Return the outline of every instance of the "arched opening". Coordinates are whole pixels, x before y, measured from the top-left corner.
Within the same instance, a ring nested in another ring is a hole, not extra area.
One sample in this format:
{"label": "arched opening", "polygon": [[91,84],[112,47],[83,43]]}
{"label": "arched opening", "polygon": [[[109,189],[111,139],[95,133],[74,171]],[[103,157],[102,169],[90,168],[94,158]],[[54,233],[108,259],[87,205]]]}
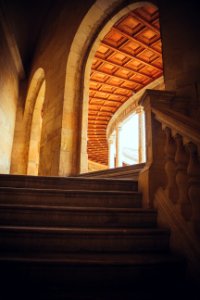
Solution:
{"label": "arched opening", "polygon": [[137,164],[143,163],[146,161],[145,146],[144,148],[145,140],[145,126],[144,113],[142,110],[138,110],[130,115],[123,121],[117,124],[114,130],[110,135],[108,139],[108,156],[109,154],[108,163],[108,167],[111,168],[127,166]]}
{"label": "arched opening", "polygon": [[[135,163],[143,162],[145,157],[144,150],[144,130],[142,127],[143,119],[141,111],[138,108],[138,92],[149,88],[164,89],[163,77],[162,56],[162,47],[160,35],[159,14],[158,8],[154,4],[141,2],[129,5],[128,11],[123,9],[112,19],[107,24],[98,37],[93,46],[89,55],[87,65],[90,69],[90,77],[85,71],[85,82],[84,86],[88,91],[89,104],[88,107],[88,142],[87,146],[88,158],[90,165],[89,171],[94,171],[91,166],[94,165],[96,170],[97,163],[100,169],[111,167],[117,167],[126,165],[126,162],[122,160],[123,153],[121,144],[125,143],[122,138],[122,133],[121,120],[115,122],[115,127],[111,133],[107,134],[107,130],[109,123],[113,121],[120,110],[122,115],[125,114],[127,109],[133,114],[137,114],[137,128],[135,128],[135,132],[141,131],[137,138],[139,143],[137,147],[132,146],[128,156],[130,157],[137,148],[137,159],[135,156]],[[121,109],[124,104],[131,99],[132,111],[129,108]],[[115,160],[113,157],[114,150],[115,152]],[[115,150],[112,145],[115,144]]]}
{"label": "arched opening", "polygon": [[[93,66],[93,61],[96,52],[100,46],[102,41],[113,25],[130,12],[145,5],[151,5],[155,10],[156,6],[149,2],[137,2],[127,5],[126,1],[122,0],[112,1],[97,0],[88,12],[81,23],[72,43],[68,57],[66,69],[66,77],[63,112],[63,119],[61,137],[61,145],[59,171],[59,175],[70,175],[87,172],[88,170],[88,150],[87,146],[88,138],[88,121],[89,91],[91,69]],[[132,97],[123,103],[126,104]],[[108,145],[107,147],[107,160],[108,158]],[[145,88],[149,88],[147,84]],[[154,23],[152,26],[156,26]]]}
{"label": "arched opening", "polygon": [[43,69],[39,68],[35,73],[31,81],[27,96],[24,115],[24,123],[26,124],[27,138],[26,148],[27,158],[27,175],[38,175],[39,171],[40,151],[40,146],[42,129],[43,113],[43,108],[45,97],[46,84],[45,77]]}
{"label": "arched opening", "polygon": [[33,113],[31,127],[30,139],[29,146],[28,157],[27,174],[30,175],[38,175],[39,170],[40,150],[41,135],[42,129],[43,115],[42,117],[43,111],[43,107],[45,95],[45,88],[46,86],[45,79],[42,84],[38,93]]}

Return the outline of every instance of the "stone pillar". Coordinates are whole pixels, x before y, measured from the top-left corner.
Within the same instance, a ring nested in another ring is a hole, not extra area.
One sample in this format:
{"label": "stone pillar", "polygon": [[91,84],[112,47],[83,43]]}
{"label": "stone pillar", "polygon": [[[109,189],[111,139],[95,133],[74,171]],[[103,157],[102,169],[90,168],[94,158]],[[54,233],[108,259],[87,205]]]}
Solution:
{"label": "stone pillar", "polygon": [[144,113],[142,107],[139,107],[137,112],[138,116],[138,163],[141,163],[145,161],[145,136],[144,119]]}
{"label": "stone pillar", "polygon": [[157,121],[153,110],[154,107],[159,108],[168,108],[174,96],[173,92],[163,91],[150,90],[146,90],[139,102],[139,105],[143,106],[145,112],[146,150],[146,164],[141,173],[140,171],[138,185],[139,183],[139,190],[143,195],[143,207],[153,207],[154,205],[155,193],[159,187],[165,186],[166,182],[166,176],[164,168],[165,161],[164,156],[165,135],[163,131],[161,123]]}
{"label": "stone pillar", "polygon": [[113,134],[111,137],[110,135],[108,142],[109,151],[108,155],[110,156],[108,156],[109,168],[114,168],[115,166],[115,150],[114,139]]}
{"label": "stone pillar", "polygon": [[122,165],[122,152],[121,137],[121,124],[118,124],[116,128],[116,167],[121,167]]}

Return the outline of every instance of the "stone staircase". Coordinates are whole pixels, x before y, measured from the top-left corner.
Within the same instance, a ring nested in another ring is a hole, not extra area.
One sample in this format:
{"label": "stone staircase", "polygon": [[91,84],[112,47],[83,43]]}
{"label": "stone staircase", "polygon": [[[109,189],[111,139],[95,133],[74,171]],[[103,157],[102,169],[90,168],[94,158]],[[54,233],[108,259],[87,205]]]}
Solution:
{"label": "stone staircase", "polygon": [[69,299],[76,300],[141,299],[167,299],[172,295],[179,295],[183,288],[185,263],[181,258],[169,252],[169,240],[170,234],[168,230],[157,227],[155,209],[142,209],[142,196],[137,189],[137,181],[108,179],[69,178],[10,175],[0,175],[0,264],[1,286],[1,299]]}

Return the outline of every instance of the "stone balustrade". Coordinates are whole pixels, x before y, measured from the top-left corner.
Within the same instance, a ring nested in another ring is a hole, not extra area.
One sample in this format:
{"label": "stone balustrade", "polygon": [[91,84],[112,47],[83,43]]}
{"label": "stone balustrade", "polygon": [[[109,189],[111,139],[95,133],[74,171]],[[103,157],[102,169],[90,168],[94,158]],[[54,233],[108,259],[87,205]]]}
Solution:
{"label": "stone balustrade", "polygon": [[164,191],[166,198],[175,206],[179,208],[180,214],[192,229],[199,240],[200,238],[200,125],[187,116],[175,110],[172,106],[176,100],[174,93],[157,91],[147,91],[140,102],[146,113],[147,159],[147,167],[145,171],[140,173],[139,184],[142,192],[145,186],[149,188],[144,201],[148,207],[154,206],[155,193],[161,186]]}
{"label": "stone balustrade", "polygon": [[165,168],[167,176],[167,181],[165,189],[169,199],[180,206],[180,211],[185,220],[192,223],[193,228],[197,235],[200,236],[200,163],[199,159],[198,146],[191,141],[184,144],[183,142],[184,138],[177,133],[172,137],[172,130],[168,126],[165,130],[166,134],[166,148],[165,157],[166,159]]}

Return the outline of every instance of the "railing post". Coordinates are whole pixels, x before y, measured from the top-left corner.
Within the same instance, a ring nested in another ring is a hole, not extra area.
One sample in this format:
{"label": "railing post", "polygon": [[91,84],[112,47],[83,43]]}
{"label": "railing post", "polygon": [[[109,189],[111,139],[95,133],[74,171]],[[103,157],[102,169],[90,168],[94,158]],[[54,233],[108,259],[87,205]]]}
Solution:
{"label": "railing post", "polygon": [[146,90],[139,102],[139,105],[143,106],[145,113],[146,139],[146,166],[141,172],[139,176],[139,189],[143,195],[143,207],[153,207],[154,197],[156,191],[158,187],[165,185],[166,180],[166,176],[164,170],[164,151],[165,137],[163,132],[161,123],[157,121],[152,111],[152,107],[169,107],[171,101],[175,94],[171,92],[163,92],[152,90]]}

